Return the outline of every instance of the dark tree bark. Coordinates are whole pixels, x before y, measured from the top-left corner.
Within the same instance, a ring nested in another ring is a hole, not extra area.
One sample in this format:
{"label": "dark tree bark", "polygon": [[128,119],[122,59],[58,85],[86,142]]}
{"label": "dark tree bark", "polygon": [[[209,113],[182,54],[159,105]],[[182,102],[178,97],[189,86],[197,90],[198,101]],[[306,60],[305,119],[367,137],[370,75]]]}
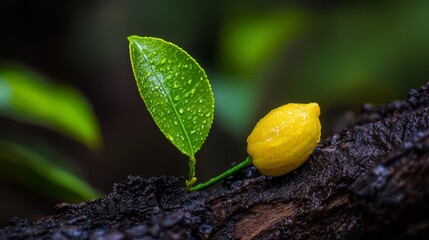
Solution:
{"label": "dark tree bark", "polygon": [[364,239],[429,239],[429,84],[418,90],[412,90],[406,101],[397,101],[378,106],[365,106],[361,113],[357,114],[349,128],[321,142],[305,164],[289,174],[274,179],[260,175],[255,168],[250,168],[226,180],[220,190],[188,193],[183,187],[184,178],[162,177],[146,179],[131,176],[125,181],[114,186],[112,193],[101,199],[75,205],[62,203],[57,206],[58,214],[29,224],[25,219],[17,218],[12,219],[10,225],[0,230],[1,239],[172,239]]}

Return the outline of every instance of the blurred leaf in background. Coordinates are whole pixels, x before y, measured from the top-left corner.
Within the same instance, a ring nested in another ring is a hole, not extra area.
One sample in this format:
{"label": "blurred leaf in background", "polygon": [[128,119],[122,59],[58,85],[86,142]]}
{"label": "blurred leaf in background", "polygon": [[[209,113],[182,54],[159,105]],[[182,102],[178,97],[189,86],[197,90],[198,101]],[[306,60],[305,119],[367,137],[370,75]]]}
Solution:
{"label": "blurred leaf in background", "polygon": [[233,137],[241,138],[247,134],[253,123],[252,119],[256,119],[256,114],[260,105],[266,78],[265,73],[276,65],[276,61],[281,54],[288,51],[294,42],[308,30],[311,19],[311,15],[306,10],[295,7],[281,6],[274,9],[249,9],[229,17],[222,26],[219,38],[219,55],[217,56],[218,74],[214,76],[213,87],[217,102],[216,111],[220,122]]}
{"label": "blurred leaf in background", "polygon": [[390,4],[384,4],[343,6],[324,13],[318,16],[318,24],[312,36],[319,42],[310,44],[302,54],[299,66],[291,75],[292,87],[296,90],[288,93],[290,97],[300,99],[312,96],[325,105],[335,105],[342,102],[361,104],[362,95],[369,101],[376,102],[384,102],[398,96],[406,94],[408,89],[417,87],[427,81],[425,70],[429,57],[429,14],[429,1],[412,1],[405,3],[398,3],[394,1]]}
{"label": "blurred leaf in background", "polygon": [[[30,124],[45,127],[77,141],[93,150],[100,149],[101,137],[97,120],[86,98],[76,89],[70,86],[55,84],[36,72],[20,65],[8,63],[3,63],[0,67],[0,116]],[[4,186],[19,184],[36,197],[31,199],[31,206],[36,199],[43,198],[58,202],[72,202],[76,203],[100,197],[100,193],[78,176],[76,165],[66,159],[62,153],[60,154],[50,148],[48,144],[35,139],[32,132],[26,132],[18,137],[5,135],[0,133],[0,178]],[[6,190],[6,194],[0,199],[0,206],[1,214],[10,217],[16,214],[11,206],[18,205],[14,202],[13,189],[11,193]],[[14,138],[14,141],[6,140],[8,138]],[[14,130],[8,129],[13,135]]]}
{"label": "blurred leaf in background", "polygon": [[88,102],[81,93],[72,87],[59,84],[52,83],[44,77],[36,72],[22,66],[7,64],[1,64],[0,69],[0,115],[17,120],[49,128],[76,140],[84,144],[93,149],[99,148],[101,143],[101,136],[96,118]]}
{"label": "blurred leaf in background", "polygon": [[220,71],[235,76],[250,78],[260,74],[266,68],[268,64],[273,64],[283,49],[287,49],[298,37],[305,33],[310,22],[311,16],[307,9],[289,6],[277,6],[276,8],[248,9],[240,12],[229,17],[222,26],[219,38],[219,55],[217,59]]}
{"label": "blurred leaf in background", "polygon": [[[77,203],[83,201],[100,197],[99,193],[85,182],[70,171],[49,160],[42,154],[24,146],[0,139],[0,180],[4,181],[8,181],[12,180],[30,188],[32,192],[59,201],[68,201]],[[57,157],[55,161],[64,160],[60,157]]]}

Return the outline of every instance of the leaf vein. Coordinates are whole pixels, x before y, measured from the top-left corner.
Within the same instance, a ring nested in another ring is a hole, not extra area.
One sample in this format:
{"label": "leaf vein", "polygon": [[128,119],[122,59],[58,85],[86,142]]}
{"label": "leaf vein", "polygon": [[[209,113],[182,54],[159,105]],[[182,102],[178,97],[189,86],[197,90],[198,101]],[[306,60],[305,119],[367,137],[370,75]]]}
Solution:
{"label": "leaf vein", "polygon": [[167,97],[168,101],[170,104],[172,108],[184,134],[190,149],[192,157],[193,158],[195,153],[190,139],[188,134],[181,117],[180,117],[179,113],[174,104],[173,100],[170,95],[157,73],[153,68],[142,49],[137,45],[146,63],[149,67],[150,70],[154,75],[156,79],[161,87],[162,91],[164,92]]}

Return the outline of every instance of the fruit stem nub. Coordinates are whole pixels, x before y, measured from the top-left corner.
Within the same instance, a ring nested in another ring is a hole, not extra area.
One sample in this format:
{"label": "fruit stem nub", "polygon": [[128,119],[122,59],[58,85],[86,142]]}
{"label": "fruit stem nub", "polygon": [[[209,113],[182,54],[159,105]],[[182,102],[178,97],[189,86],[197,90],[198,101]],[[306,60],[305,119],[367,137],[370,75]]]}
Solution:
{"label": "fruit stem nub", "polygon": [[192,191],[197,191],[202,190],[213,185],[218,182],[230,176],[231,176],[237,172],[241,171],[243,169],[252,165],[252,159],[249,155],[245,160],[231,168],[227,170],[221,174],[211,179],[206,182],[202,183],[190,188],[189,190]]}

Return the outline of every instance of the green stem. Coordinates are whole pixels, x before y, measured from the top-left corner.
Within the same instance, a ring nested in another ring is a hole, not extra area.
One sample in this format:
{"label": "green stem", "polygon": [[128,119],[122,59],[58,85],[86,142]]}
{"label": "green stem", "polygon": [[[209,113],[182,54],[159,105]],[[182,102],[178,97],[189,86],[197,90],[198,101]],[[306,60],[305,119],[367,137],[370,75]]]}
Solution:
{"label": "green stem", "polygon": [[186,182],[186,189],[189,190],[190,190],[197,179],[195,177],[195,170],[196,160],[194,156],[191,156],[189,160],[189,178]]}
{"label": "green stem", "polygon": [[221,174],[213,178],[206,182],[199,184],[194,187],[192,187],[189,189],[187,190],[193,191],[197,191],[202,190],[213,185],[218,182],[228,177],[245,168],[250,166],[252,163],[252,159],[249,155],[245,160],[233,167],[227,170]]}
{"label": "green stem", "polygon": [[190,156],[189,163],[189,180],[191,180],[194,176],[195,178],[195,171],[196,159],[192,156],[191,158]]}

